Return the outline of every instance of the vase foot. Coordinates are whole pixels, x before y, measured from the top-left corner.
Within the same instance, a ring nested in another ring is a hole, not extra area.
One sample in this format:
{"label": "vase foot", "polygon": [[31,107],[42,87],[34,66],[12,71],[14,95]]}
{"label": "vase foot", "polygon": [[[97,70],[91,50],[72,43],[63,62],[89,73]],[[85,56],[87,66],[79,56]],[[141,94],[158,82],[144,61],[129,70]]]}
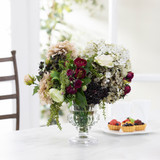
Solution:
{"label": "vase foot", "polygon": [[85,136],[78,137],[80,136],[75,136],[77,137],[73,137],[69,139],[69,142],[72,144],[85,144],[83,145],[96,144],[97,143],[97,139],[95,137],[89,136],[85,137]]}

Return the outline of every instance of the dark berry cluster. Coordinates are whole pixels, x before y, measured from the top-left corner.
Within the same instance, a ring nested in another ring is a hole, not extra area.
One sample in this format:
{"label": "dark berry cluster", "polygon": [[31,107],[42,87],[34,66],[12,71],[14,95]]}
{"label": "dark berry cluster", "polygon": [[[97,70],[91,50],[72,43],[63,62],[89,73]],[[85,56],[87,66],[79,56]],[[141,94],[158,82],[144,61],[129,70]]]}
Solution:
{"label": "dark berry cluster", "polygon": [[123,126],[133,126],[133,124],[131,123],[127,123],[123,124]]}
{"label": "dark berry cluster", "polygon": [[44,73],[43,71],[44,67],[44,62],[40,62],[39,67],[39,73],[38,71],[39,76],[41,76],[42,77]]}
{"label": "dark berry cluster", "polygon": [[93,81],[87,86],[87,91],[85,92],[84,93],[86,97],[88,105],[93,104],[99,104],[100,102],[103,98],[108,96],[108,88],[102,88],[102,86],[100,84],[96,83]]}
{"label": "dark berry cluster", "polygon": [[60,61],[64,60],[64,62],[66,58],[65,55],[61,54],[62,55],[58,54],[57,55],[51,56],[48,64],[46,65],[45,70],[48,71],[55,69],[58,71],[60,71],[59,68],[60,70],[59,65],[59,61],[62,60]]}

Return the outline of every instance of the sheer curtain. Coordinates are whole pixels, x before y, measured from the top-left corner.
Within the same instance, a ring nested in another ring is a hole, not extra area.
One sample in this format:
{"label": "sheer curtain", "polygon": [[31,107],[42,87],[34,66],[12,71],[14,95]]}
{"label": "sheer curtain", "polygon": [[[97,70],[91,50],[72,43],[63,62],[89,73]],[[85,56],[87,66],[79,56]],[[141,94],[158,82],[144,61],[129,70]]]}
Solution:
{"label": "sheer curtain", "polygon": [[25,86],[24,81],[24,76],[29,73],[34,74],[37,72],[38,65],[40,57],[39,48],[39,30],[40,26],[39,21],[39,0],[11,0],[11,49],[13,49],[17,50],[17,54],[18,70],[19,74],[20,92],[20,129],[24,129],[34,127],[39,127],[40,111],[38,96],[32,96],[32,88]]}

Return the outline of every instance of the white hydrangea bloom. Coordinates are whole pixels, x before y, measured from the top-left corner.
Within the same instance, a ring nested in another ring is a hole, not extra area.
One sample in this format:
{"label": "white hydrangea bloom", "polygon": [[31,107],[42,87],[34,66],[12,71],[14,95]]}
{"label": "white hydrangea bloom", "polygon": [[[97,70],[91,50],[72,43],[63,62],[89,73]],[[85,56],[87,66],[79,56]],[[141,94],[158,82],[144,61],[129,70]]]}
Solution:
{"label": "white hydrangea bloom", "polygon": [[111,78],[111,72],[106,72],[106,78]]}

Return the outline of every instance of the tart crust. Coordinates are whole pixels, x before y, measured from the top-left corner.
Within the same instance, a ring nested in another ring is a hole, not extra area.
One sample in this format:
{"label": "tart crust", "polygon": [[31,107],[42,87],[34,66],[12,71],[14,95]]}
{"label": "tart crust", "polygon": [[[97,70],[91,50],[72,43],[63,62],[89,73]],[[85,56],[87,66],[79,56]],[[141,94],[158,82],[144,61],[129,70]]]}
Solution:
{"label": "tart crust", "polygon": [[121,128],[120,124],[119,126],[113,125],[108,124],[108,128],[111,130],[119,131]]}

